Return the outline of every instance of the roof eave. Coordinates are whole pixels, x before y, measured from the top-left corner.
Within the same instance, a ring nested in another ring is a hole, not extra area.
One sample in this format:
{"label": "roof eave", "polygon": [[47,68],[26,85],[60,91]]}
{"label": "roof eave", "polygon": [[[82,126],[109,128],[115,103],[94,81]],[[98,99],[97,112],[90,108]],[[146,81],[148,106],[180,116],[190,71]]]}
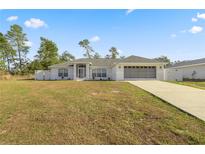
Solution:
{"label": "roof eave", "polygon": [[168,67],[167,69],[172,68],[183,68],[187,67],[196,66],[205,65],[205,63],[200,63],[198,64],[185,65],[179,66]]}
{"label": "roof eave", "polygon": [[90,62],[71,62],[71,64],[93,64]]}
{"label": "roof eave", "polygon": [[159,62],[121,62],[116,64],[160,64],[165,65],[169,63]]}

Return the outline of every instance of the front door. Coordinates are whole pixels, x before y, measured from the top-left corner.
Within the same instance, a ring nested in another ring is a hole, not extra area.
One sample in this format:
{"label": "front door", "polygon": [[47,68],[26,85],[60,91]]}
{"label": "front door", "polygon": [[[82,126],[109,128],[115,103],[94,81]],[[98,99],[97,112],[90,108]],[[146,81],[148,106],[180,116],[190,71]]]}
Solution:
{"label": "front door", "polygon": [[78,71],[79,78],[84,78],[84,68],[79,68]]}

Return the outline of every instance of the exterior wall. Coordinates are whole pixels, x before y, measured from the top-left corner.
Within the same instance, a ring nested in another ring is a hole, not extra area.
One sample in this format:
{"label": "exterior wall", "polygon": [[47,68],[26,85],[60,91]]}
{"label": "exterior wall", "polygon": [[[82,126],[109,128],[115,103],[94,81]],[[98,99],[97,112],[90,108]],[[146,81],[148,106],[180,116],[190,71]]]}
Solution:
{"label": "exterior wall", "polygon": [[87,64],[86,65],[86,79],[89,80],[90,78],[90,67],[89,66],[91,65]]}
{"label": "exterior wall", "polygon": [[[105,68],[106,69],[107,77],[101,77],[102,80],[108,80],[110,78],[112,81],[112,68],[105,66],[90,66],[89,71],[89,80],[93,80],[92,75],[92,70],[94,69],[101,68]],[[95,77],[96,80],[100,80],[100,77]]]}
{"label": "exterior wall", "polygon": [[[112,80],[116,80],[120,81],[121,80],[125,80],[124,77],[124,66],[156,66],[156,79],[159,80],[164,80],[167,73],[164,72],[164,67],[163,65],[155,64],[145,64],[129,63],[131,64],[125,63],[127,64],[119,64],[111,68],[112,67],[102,66],[91,66],[88,64],[86,64],[86,77],[85,79],[89,80],[93,80],[92,75],[92,70],[98,68],[104,68],[106,69],[107,77],[102,78],[98,77],[94,78],[97,80],[101,80],[100,79],[106,80],[110,79]],[[58,76],[58,69],[61,69],[59,68],[52,68],[51,70],[45,71],[36,71],[35,78],[36,76],[36,80],[44,80],[42,79],[49,80],[66,80],[71,79],[76,80],[76,65],[75,63],[73,67],[67,67],[68,71],[68,77],[64,77],[64,78]],[[140,78],[135,78],[137,79],[132,79],[135,80]],[[172,74],[174,73],[169,73]]]}
{"label": "exterior wall", "polygon": [[182,81],[184,78],[189,79],[205,79],[205,64],[201,65],[197,65],[197,66],[195,65],[187,67],[174,68],[170,68],[166,69],[165,76],[166,76],[166,80],[173,80]]}
{"label": "exterior wall", "polygon": [[35,79],[38,80],[64,80],[73,79],[73,68],[71,67],[66,68],[68,69],[68,77],[64,77],[64,78],[58,76],[58,69],[60,68],[53,68],[50,70],[39,70],[35,71]]}
{"label": "exterior wall", "polygon": [[201,66],[197,66],[187,67],[182,69],[183,73],[183,78],[194,79],[205,79],[205,65],[199,65]]}
{"label": "exterior wall", "polygon": [[68,69],[68,77],[64,77],[64,78],[58,76],[58,69],[62,69],[60,68],[54,68],[50,70],[50,77],[51,75],[50,80],[64,80],[73,79],[73,67],[69,67],[64,69]]}
{"label": "exterior wall", "polygon": [[112,67],[111,72],[111,76],[112,74],[111,80],[116,80],[116,66]]}
{"label": "exterior wall", "polygon": [[182,70],[178,69],[174,69],[170,68],[169,69],[165,69],[165,80],[172,81],[182,81],[183,79],[183,75]]}
{"label": "exterior wall", "polygon": [[157,65],[156,68],[156,79],[159,80],[164,80],[165,79],[164,70],[164,66],[162,65]]}
{"label": "exterior wall", "polygon": [[51,69],[51,80],[59,80],[58,75],[58,69],[57,68],[55,69]]}
{"label": "exterior wall", "polygon": [[36,70],[35,73],[35,80],[50,80],[50,70]]}
{"label": "exterior wall", "polygon": [[73,80],[76,80],[76,64],[74,64],[73,67]]}
{"label": "exterior wall", "polygon": [[117,67],[115,69],[116,73],[116,80],[124,80],[124,65],[120,64],[122,65],[119,64],[115,66]]}

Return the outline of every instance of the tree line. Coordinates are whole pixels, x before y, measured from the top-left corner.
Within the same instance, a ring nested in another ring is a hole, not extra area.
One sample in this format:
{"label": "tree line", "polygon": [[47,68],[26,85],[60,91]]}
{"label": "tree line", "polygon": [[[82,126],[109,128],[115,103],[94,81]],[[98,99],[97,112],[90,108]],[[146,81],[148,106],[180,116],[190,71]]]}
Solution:
{"label": "tree line", "polygon": [[[42,37],[40,37],[40,46],[33,60],[30,60],[27,56],[29,52],[30,47],[27,42],[28,42],[27,34],[24,32],[22,27],[16,24],[13,25],[9,27],[11,28],[6,32],[8,33],[4,34],[0,32],[0,70],[6,71],[12,74],[23,74],[34,73],[35,70],[44,70],[48,69],[48,66],[60,63],[71,61],[75,59],[75,57],[70,53],[71,52],[65,51],[61,54],[58,53],[59,51],[57,46],[55,42],[46,38]],[[102,58],[102,56],[92,48],[88,39],[84,39],[77,44],[84,49],[84,53],[83,56],[89,58]],[[109,59],[124,58],[124,56],[120,56],[117,48],[115,47],[111,47],[108,54],[104,57]],[[165,61],[170,61],[167,57],[163,56],[158,58],[158,60]]]}

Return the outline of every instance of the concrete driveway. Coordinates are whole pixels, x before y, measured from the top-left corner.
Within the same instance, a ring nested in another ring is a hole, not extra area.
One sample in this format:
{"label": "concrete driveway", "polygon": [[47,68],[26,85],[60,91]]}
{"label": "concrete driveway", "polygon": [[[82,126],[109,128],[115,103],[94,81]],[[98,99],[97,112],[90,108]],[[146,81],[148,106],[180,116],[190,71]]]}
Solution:
{"label": "concrete driveway", "polygon": [[151,81],[153,80],[147,81],[149,80],[145,81],[128,81],[128,82],[145,90],[164,100],[177,107],[201,119],[205,121],[205,90],[201,90],[199,89],[181,85],[165,82],[155,80]]}

